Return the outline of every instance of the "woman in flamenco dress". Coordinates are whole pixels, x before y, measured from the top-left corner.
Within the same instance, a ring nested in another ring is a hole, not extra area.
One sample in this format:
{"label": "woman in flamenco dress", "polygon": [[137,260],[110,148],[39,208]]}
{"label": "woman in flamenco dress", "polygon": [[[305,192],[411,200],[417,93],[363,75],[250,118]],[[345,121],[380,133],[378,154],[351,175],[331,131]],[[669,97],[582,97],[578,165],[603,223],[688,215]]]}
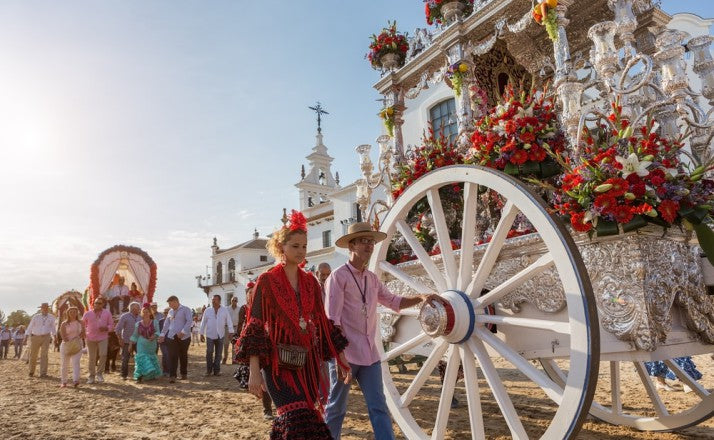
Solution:
{"label": "woman in flamenco dress", "polygon": [[322,417],[324,403],[320,397],[327,395],[326,391],[329,384],[320,378],[321,363],[334,357],[338,359],[340,377],[347,383],[352,379],[349,366],[342,352],[348,344],[340,329],[325,316],[320,286],[316,278],[302,270],[301,266],[305,259],[307,244],[307,225],[303,214],[293,210],[289,222],[272,236],[267,245],[268,250],[280,263],[260,276],[256,283],[254,295],[248,314],[248,322],[239,339],[237,360],[248,363],[250,369],[248,385],[249,392],[262,399],[262,391],[267,390],[277,409],[278,417],[273,421],[270,440],[307,440],[332,439],[329,430]]}
{"label": "woman in flamenco dress", "polygon": [[140,382],[153,379],[162,376],[162,370],[156,352],[159,333],[159,326],[151,311],[149,303],[143,305],[141,312],[142,319],[135,324],[135,330],[131,338],[132,341],[136,343],[135,368],[133,377],[135,381]]}

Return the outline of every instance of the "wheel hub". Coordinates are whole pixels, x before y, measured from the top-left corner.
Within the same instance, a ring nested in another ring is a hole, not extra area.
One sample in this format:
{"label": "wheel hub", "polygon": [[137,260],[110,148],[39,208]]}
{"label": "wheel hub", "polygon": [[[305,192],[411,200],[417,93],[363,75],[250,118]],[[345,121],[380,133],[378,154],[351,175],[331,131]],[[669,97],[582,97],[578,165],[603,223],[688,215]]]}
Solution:
{"label": "wheel hub", "polygon": [[452,343],[461,343],[466,341],[472,334],[475,322],[473,305],[467,295],[462,292],[454,290],[448,290],[441,295],[443,302],[427,302],[423,304],[420,310],[418,318],[421,326],[425,333],[433,338],[442,337]]}

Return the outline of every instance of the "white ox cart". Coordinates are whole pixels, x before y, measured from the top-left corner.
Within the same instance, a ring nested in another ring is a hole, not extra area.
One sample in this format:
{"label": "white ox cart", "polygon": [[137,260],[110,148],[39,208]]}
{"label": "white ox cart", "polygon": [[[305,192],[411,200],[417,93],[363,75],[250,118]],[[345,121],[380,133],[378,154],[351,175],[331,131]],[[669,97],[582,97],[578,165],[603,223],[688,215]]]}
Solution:
{"label": "white ox cart", "polygon": [[[572,235],[547,209],[542,199],[522,183],[498,171],[466,165],[437,168],[411,183],[396,200],[371,203],[371,191],[384,182],[396,160],[398,166],[405,160],[405,119],[418,117],[425,100],[418,95],[459,70],[459,81],[446,81],[450,87],[458,87],[455,103],[458,132],[454,148],[468,150],[476,122],[484,115],[471,94],[472,87],[485,88],[492,105],[504,82],[549,77],[557,102],[558,117],[573,160],[585,149],[581,130],[608,112],[608,103],[617,102],[635,127],[651,116],[661,137],[672,140],[686,133],[690,158],[695,165],[711,163],[714,132],[714,100],[714,60],[709,49],[714,37],[689,35],[665,27],[670,19],[652,0],[560,0],[547,14],[557,20],[548,40],[542,27],[532,21],[532,3],[513,0],[451,0],[444,24],[433,32],[420,28],[409,44],[404,65],[383,65],[384,75],[374,86],[383,96],[393,124],[393,136],[380,138],[379,173],[374,173],[367,146],[360,146],[362,178],[357,196],[364,218],[385,207],[380,228],[389,238],[376,246],[369,266],[396,292],[403,294],[437,293],[447,305],[382,314],[383,372],[389,408],[408,439],[470,436],[473,440],[492,436],[558,439],[575,437],[588,413],[604,421],[643,430],[666,431],[697,424],[714,413],[714,396],[670,360],[714,351],[714,306],[706,291],[699,248],[689,235],[645,228],[605,239],[590,240],[587,235]],[[675,407],[667,406],[679,396],[662,397],[643,364],[647,361],[664,361],[691,393]],[[478,193],[486,188],[503,202],[489,243],[478,246],[475,232],[480,206]],[[412,230],[410,211],[426,197],[440,254],[430,255]],[[464,193],[459,244],[454,251],[445,212],[454,206],[442,203],[440,188],[458,185]],[[417,376],[407,377],[390,369],[390,361],[420,353]],[[391,241],[398,240],[418,259],[394,265],[386,261]],[[508,240],[509,231],[521,223],[531,225],[537,232]],[[644,401],[631,402],[633,370]],[[466,404],[452,410],[454,390],[466,394]],[[447,361],[442,383],[432,374],[441,361]],[[517,391],[526,389],[536,398],[522,399]],[[685,66],[685,47],[690,53],[691,72]],[[453,426],[469,426],[454,435]],[[689,83],[696,76],[699,87]]]}
{"label": "white ox cart", "polygon": [[[695,424],[714,414],[714,396],[671,362],[671,358],[712,352],[714,340],[714,304],[705,291],[698,248],[683,237],[641,232],[592,242],[585,236],[574,239],[558,220],[550,215],[541,199],[521,183],[497,171],[464,164],[432,171],[417,181],[399,197],[380,226],[389,238],[376,246],[370,267],[396,292],[403,294],[437,293],[450,304],[446,307],[427,307],[382,314],[382,335],[390,342],[382,357],[387,401],[395,419],[408,438],[444,438],[451,413],[451,403],[461,365],[472,438],[485,438],[484,427],[493,416],[482,409],[481,397],[491,394],[506,426],[512,438],[569,438],[576,434],[588,412],[601,420],[645,430],[671,430]],[[677,412],[669,412],[644,368],[643,361],[664,360],[682,382],[693,388],[691,407]],[[531,423],[529,404],[517,405],[509,394],[503,368],[497,368],[495,358],[501,358],[522,375],[517,381],[529,381],[542,390],[544,400],[537,410],[551,413],[548,423]],[[485,187],[498,193],[506,203],[489,244],[474,247],[474,222],[477,216],[479,190]],[[465,185],[461,249],[476,249],[472,252],[453,251],[438,189],[456,183]],[[435,256],[428,255],[404,219],[411,208],[426,195],[442,252]],[[635,408],[623,407],[620,371],[634,366],[650,400]],[[388,362],[408,352],[427,356],[411,383],[403,384]],[[384,261],[391,237],[399,233],[419,260],[395,265]],[[435,398],[433,388],[425,385],[442,358],[448,362],[436,412],[424,413],[424,401]],[[593,402],[601,362],[608,362],[609,399]],[[506,240],[506,236],[519,213],[536,229],[535,233]],[[495,305],[495,314],[485,314],[484,308]],[[497,333],[487,330],[486,324],[497,324]],[[490,291],[480,297],[483,287]]]}

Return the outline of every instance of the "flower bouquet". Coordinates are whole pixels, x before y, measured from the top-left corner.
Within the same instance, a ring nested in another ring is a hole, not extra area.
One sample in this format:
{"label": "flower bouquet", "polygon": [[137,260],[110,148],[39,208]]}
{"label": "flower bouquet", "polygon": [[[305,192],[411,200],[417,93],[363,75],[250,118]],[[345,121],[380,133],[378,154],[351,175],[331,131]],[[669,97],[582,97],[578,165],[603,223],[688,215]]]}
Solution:
{"label": "flower bouquet", "polygon": [[464,76],[468,72],[469,68],[468,64],[462,62],[458,62],[449,66],[446,73],[446,77],[451,81],[452,87],[457,98],[461,96],[462,89]]}
{"label": "flower bouquet", "polygon": [[623,232],[632,231],[651,223],[667,228],[673,225],[684,226],[695,231],[708,256],[714,257],[714,235],[704,222],[713,211],[714,195],[714,181],[703,179],[704,173],[713,168],[711,163],[692,169],[681,161],[683,145],[678,141],[669,141],[658,134],[655,129],[655,121],[648,119],[642,126],[635,129],[622,114],[622,107],[616,102],[611,105],[612,113],[606,118],[602,118],[595,127],[584,129],[585,146],[579,157],[571,163],[561,162],[566,171],[555,196],[555,208],[562,214],[568,217],[574,230],[602,236],[618,234],[621,226]]}
{"label": "flower bouquet", "polygon": [[396,21],[388,23],[388,27],[384,28],[378,35],[372,35],[372,41],[369,46],[369,52],[365,55],[374,69],[387,69],[401,67],[404,63],[406,55],[408,49],[407,34],[403,34],[397,31],[396,25]]}
{"label": "flower bouquet", "polygon": [[383,121],[385,127],[389,136],[392,137],[394,136],[393,131],[395,123],[395,114],[393,106],[387,106],[381,110],[378,114]]}
{"label": "flower bouquet", "polygon": [[554,42],[558,40],[558,26],[556,8],[557,4],[557,0],[545,0],[535,5],[532,13],[534,20],[539,24],[544,25],[550,39]]}
{"label": "flower bouquet", "polygon": [[[392,195],[395,200],[410,185],[421,176],[432,170],[445,166],[460,164],[464,164],[464,158],[443,135],[443,133],[436,137],[430,128],[428,136],[424,138],[422,146],[408,152],[407,156],[403,162],[396,168],[394,177],[392,180]],[[455,184],[453,190],[456,193],[460,192],[460,187]]]}
{"label": "flower bouquet", "polygon": [[455,3],[460,3],[464,15],[470,15],[473,11],[473,6],[474,0],[424,0],[425,6],[425,11],[427,24],[431,25],[435,23],[439,25],[446,23],[444,12],[442,9],[445,5]]}
{"label": "flower bouquet", "polygon": [[560,157],[565,147],[565,137],[559,127],[552,97],[546,97],[546,91],[536,93],[533,89],[528,93],[521,91],[518,95],[510,85],[505,91],[500,103],[478,121],[471,139],[472,147],[469,152],[468,162],[501,170],[508,174],[528,178],[547,178],[561,173],[561,167],[554,157]]}

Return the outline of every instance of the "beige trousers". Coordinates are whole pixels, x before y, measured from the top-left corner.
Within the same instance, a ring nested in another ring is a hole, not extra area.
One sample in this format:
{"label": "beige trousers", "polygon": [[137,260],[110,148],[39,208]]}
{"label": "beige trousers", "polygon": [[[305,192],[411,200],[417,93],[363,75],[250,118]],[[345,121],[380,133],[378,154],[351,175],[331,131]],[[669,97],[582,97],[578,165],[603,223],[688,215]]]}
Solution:
{"label": "beige trousers", "polygon": [[31,335],[31,342],[29,362],[29,371],[30,375],[34,375],[37,361],[38,354],[40,354],[40,375],[43,376],[47,375],[48,363],[48,354],[51,336],[49,335]]}
{"label": "beige trousers", "polygon": [[97,358],[99,361],[99,372],[103,374],[106,361],[108,345],[108,338],[101,341],[86,341],[86,346],[88,353],[88,370],[90,378],[95,378],[97,365]]}

